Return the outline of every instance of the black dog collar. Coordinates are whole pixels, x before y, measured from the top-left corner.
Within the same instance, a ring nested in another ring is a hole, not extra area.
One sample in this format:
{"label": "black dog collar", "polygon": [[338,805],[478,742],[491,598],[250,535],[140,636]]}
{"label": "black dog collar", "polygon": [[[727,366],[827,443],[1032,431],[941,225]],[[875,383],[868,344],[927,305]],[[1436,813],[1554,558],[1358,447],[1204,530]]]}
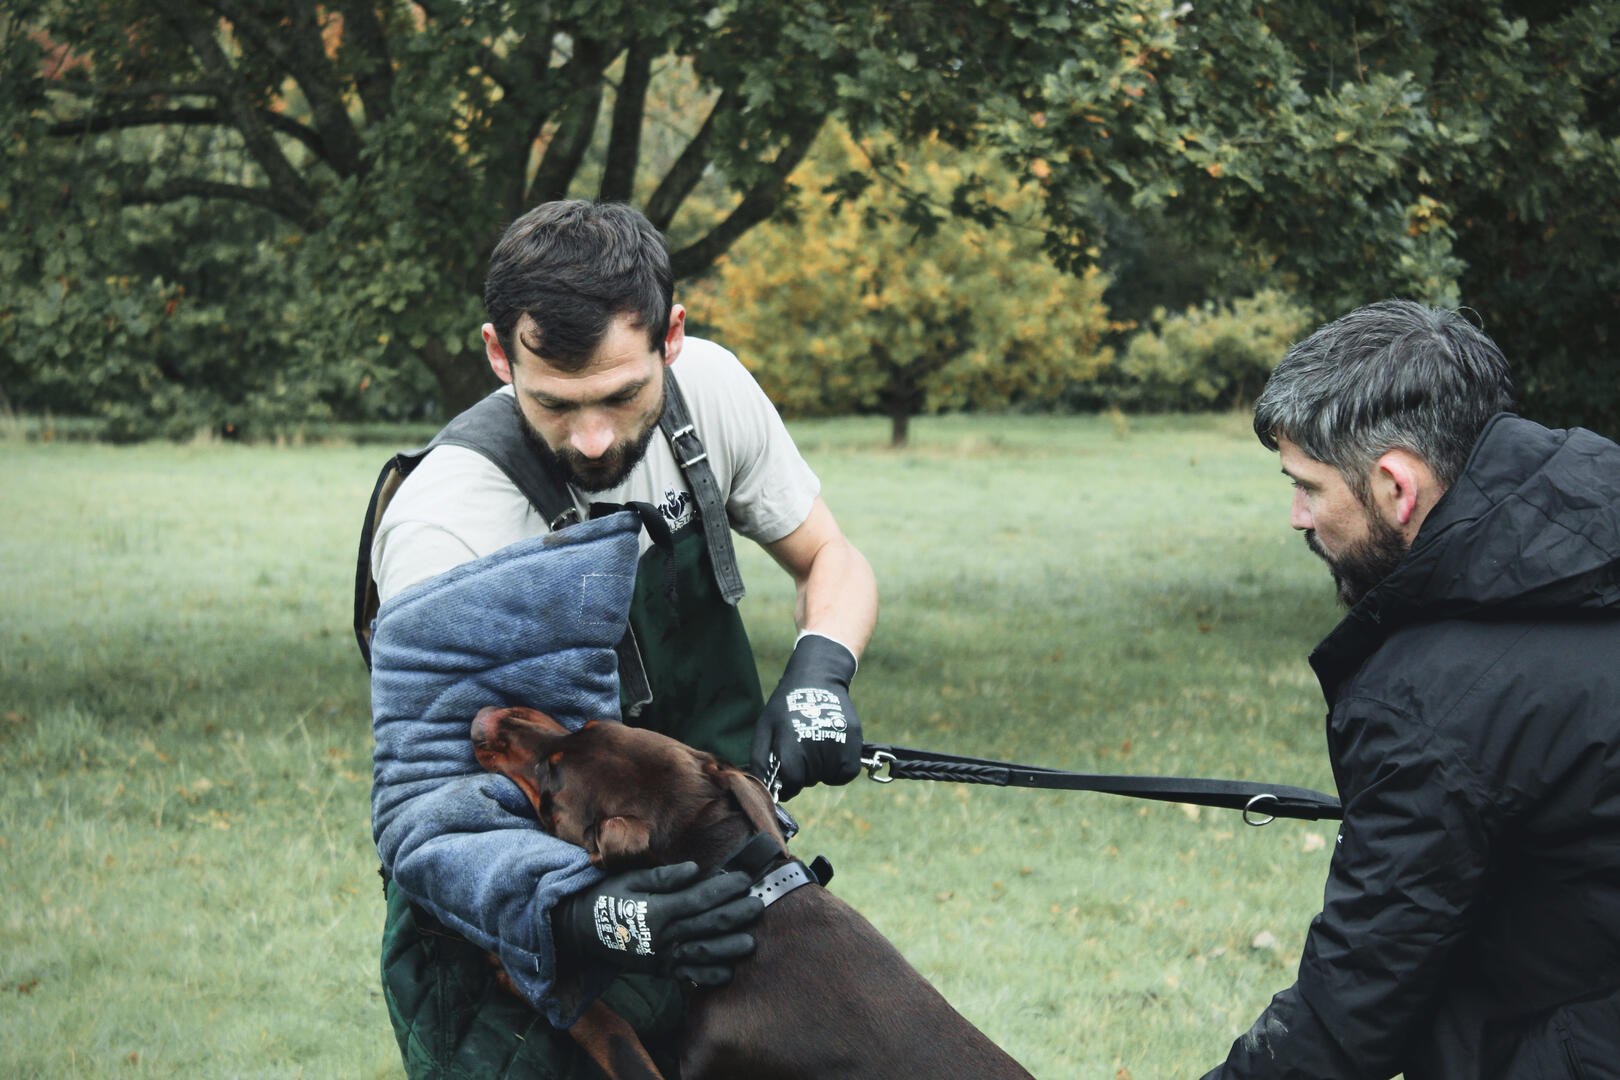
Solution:
{"label": "black dog collar", "polygon": [[816,878],[802,862],[794,860],[756,880],[749,889],[749,896],[758,898],[767,907],[795,889],[808,884],[819,884]]}
{"label": "black dog collar", "polygon": [[832,865],[823,857],[817,857],[809,867],[799,860],[791,860],[771,871],[770,864],[787,855],[780,843],[768,833],[761,832],[753,835],[722,863],[720,871],[747,873],[752,883],[749,895],[759,898],[767,907],[798,887],[808,884],[826,885],[832,878]]}

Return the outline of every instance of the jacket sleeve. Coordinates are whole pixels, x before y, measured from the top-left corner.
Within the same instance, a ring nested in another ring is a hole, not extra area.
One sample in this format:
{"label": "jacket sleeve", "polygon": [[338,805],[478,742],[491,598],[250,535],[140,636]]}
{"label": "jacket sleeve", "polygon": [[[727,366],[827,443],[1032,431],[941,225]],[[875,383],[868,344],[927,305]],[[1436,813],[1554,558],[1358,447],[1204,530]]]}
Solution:
{"label": "jacket sleeve", "polygon": [[1311,923],[1295,985],[1277,995],[1248,1032],[1236,1040],[1224,1065],[1207,1074],[1225,1080],[1256,1078],[1359,1078],[1383,1080],[1401,1071],[1414,1038],[1429,1016],[1451,952],[1468,928],[1470,913],[1484,881],[1489,857],[1489,801],[1476,773],[1458,751],[1419,719],[1366,699],[1344,699],[1335,709],[1332,728],[1344,816],[1332,859],[1321,912]]}
{"label": "jacket sleeve", "polygon": [[623,514],[570,528],[570,543],[547,536],[518,544],[405,590],[382,605],[373,628],[372,706],[374,739],[372,828],[384,869],[407,896],[450,929],[497,955],[516,986],[557,1027],[567,1027],[608,980],[609,972],[593,972],[559,987],[550,932],[549,910],[560,900],[600,878],[582,850],[540,831],[525,797],[511,780],[483,772],[473,753],[468,728],[479,707],[522,703],[544,710],[569,728],[618,715],[617,665],[613,649],[628,616],[639,520]]}

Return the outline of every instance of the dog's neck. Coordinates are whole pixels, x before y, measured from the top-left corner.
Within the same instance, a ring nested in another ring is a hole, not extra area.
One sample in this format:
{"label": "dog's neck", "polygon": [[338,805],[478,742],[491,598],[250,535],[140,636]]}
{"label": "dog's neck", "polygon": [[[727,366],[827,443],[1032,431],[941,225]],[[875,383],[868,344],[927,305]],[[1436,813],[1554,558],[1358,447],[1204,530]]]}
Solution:
{"label": "dog's neck", "polygon": [[[694,861],[705,871],[717,870],[727,858],[758,831],[743,811],[727,796],[709,802],[676,840],[673,846],[680,850],[670,852],[669,862]],[[783,862],[787,857],[784,846],[782,856],[773,862]]]}

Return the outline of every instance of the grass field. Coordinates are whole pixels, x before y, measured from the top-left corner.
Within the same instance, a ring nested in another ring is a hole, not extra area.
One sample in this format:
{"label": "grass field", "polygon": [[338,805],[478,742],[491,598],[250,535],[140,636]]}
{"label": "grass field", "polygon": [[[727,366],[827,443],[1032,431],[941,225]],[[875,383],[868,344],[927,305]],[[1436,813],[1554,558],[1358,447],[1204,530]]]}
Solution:
{"label": "grass field", "polygon": [[[394,1077],[400,1068],[374,975],[382,904],[368,822],[370,741],[365,676],[348,629],[356,524],[385,451],[375,447],[96,446],[0,442],[0,1077]],[[1329,789],[1318,693],[1303,656],[1336,617],[1325,572],[1286,526],[1287,484],[1238,416],[1175,419],[945,418],[916,421],[910,450],[889,451],[880,418],[794,425],[836,515],[878,570],[884,611],[852,692],[869,739],[1081,770],[1257,778]],[[1086,794],[862,781],[795,799],[801,855],[828,854],[839,872],[833,888],[867,914],[956,1005],[1041,1078],[1197,1077],[1293,974],[1331,849],[1332,824],[1283,821],[1250,830],[1232,813]],[[760,550],[740,551],[751,592],[743,607],[769,687],[792,641],[790,586]]]}

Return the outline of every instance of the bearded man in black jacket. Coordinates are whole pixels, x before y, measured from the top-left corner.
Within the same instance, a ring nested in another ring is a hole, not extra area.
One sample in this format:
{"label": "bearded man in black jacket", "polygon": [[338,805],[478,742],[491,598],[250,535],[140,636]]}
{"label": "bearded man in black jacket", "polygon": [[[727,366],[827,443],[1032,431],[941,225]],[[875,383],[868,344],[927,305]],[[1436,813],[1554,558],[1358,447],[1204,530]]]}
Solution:
{"label": "bearded man in black jacket", "polygon": [[1357,309],[1289,350],[1255,405],[1254,430],[1295,484],[1290,522],[1329,566],[1348,614],[1309,657],[1328,702],[1327,741],[1344,814],[1319,915],[1311,923],[1295,985],[1279,993],[1209,1078],[1500,1078],[1620,1079],[1620,446],[1583,429],[1552,430],[1512,415],[1509,366],[1491,340],[1457,314],[1394,300]]}

